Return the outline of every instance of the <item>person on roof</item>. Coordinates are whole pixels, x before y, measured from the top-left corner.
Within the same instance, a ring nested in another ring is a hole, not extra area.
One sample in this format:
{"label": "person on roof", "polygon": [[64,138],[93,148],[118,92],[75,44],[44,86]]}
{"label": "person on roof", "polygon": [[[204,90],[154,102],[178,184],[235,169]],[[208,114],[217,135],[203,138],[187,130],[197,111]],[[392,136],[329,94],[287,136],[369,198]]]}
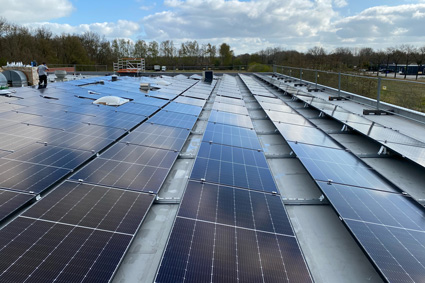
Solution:
{"label": "person on roof", "polygon": [[[37,71],[37,72],[39,76],[39,88],[46,88],[47,86],[47,74],[48,68],[45,62],[42,63],[42,64],[38,66]],[[42,83],[44,83],[43,87],[42,84]]]}

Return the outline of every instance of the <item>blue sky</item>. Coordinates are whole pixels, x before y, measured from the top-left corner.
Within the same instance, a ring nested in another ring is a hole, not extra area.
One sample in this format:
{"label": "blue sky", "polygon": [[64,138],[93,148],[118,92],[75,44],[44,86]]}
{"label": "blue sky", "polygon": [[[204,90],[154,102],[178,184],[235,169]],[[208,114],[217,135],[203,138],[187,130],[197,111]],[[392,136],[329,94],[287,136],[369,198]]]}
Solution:
{"label": "blue sky", "polygon": [[0,0],[0,16],[9,22],[32,27],[46,27],[56,34],[71,33],[80,34],[89,31],[97,32],[108,39],[123,38],[134,40],[157,41],[172,40],[177,45],[182,42],[196,40],[201,44],[209,43],[217,45],[227,42],[237,54],[246,53],[253,53],[268,47],[276,47],[305,51],[314,46],[322,46],[329,52],[338,47],[349,47],[353,48],[370,47],[377,49],[407,44],[419,47],[425,44],[425,31],[422,27],[425,21],[425,0],[296,0],[230,0],[166,0],[158,1],[136,0],[115,1],[105,0]]}

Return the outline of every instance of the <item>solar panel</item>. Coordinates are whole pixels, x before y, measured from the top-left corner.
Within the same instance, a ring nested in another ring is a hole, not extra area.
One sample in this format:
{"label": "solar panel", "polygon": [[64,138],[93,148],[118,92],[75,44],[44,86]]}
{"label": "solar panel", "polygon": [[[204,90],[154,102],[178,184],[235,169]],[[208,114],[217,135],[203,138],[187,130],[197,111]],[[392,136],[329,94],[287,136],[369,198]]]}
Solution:
{"label": "solar panel", "polygon": [[147,123],[143,123],[120,141],[134,144],[147,146],[180,151],[187,139],[190,133],[190,130],[186,129],[154,124]]}
{"label": "solar panel", "polygon": [[320,146],[336,148],[341,150],[341,146],[339,145],[331,138],[325,133],[320,130],[316,128],[302,126],[290,124],[282,123],[276,123],[275,125],[277,129],[278,129],[280,133],[287,141],[291,141],[298,142]]}
{"label": "solar panel", "polygon": [[237,99],[228,97],[220,96],[216,96],[215,101],[217,103],[224,103],[236,105],[244,106],[245,104],[243,100],[241,99]]}
{"label": "solar panel", "polygon": [[0,132],[0,149],[5,151],[9,151],[9,153],[31,144],[36,143],[37,139],[28,138],[24,137],[20,137],[8,134],[5,134]]}
{"label": "solar panel", "polygon": [[297,113],[292,108],[285,104],[273,103],[272,103],[260,101],[258,102],[264,110],[279,111],[279,112],[292,113]]}
{"label": "solar panel", "polygon": [[294,114],[277,111],[273,111],[265,110],[266,113],[270,119],[274,122],[280,122],[298,125],[303,126],[314,127],[307,119],[303,117],[298,114]]}
{"label": "solar panel", "polygon": [[222,112],[212,110],[209,118],[209,122],[231,125],[248,128],[252,129],[253,125],[249,116],[247,116],[226,112]]}
{"label": "solar panel", "polygon": [[120,106],[116,108],[117,113],[118,112],[122,112],[140,115],[148,117],[155,113],[155,112],[159,110],[159,107],[145,104],[137,104],[133,103],[133,104],[126,103],[126,104]]}
{"label": "solar panel", "polygon": [[203,141],[210,142],[227,145],[247,148],[254,149],[260,149],[262,148],[255,131],[251,129],[222,124],[216,124],[209,122],[204,133]]}
{"label": "solar panel", "polygon": [[137,145],[121,143],[117,143],[110,148],[101,155],[102,158],[131,163],[156,167],[171,168],[178,156],[178,152],[156,148]]}
{"label": "solar panel", "polygon": [[81,282],[85,280],[89,282],[99,281],[106,282],[111,279],[132,239],[132,235],[92,229],[30,219],[19,217],[0,231],[0,242],[2,247],[0,254],[2,260],[0,264],[0,281],[7,282],[22,282],[26,281],[41,282],[67,282],[72,281]]}
{"label": "solar panel", "polygon": [[354,235],[356,235],[358,241],[388,282],[419,282],[423,281],[423,274],[425,274],[425,260],[424,256],[425,252],[425,235],[424,231],[411,230],[351,220],[345,220],[348,227]]}
{"label": "solar panel", "polygon": [[336,149],[291,142],[288,142],[290,146],[295,153],[314,179],[321,181],[343,184],[392,192],[396,192],[395,188],[389,184],[383,179],[377,175],[378,174],[368,167],[352,154],[343,150]]}
{"label": "solar panel", "polygon": [[14,191],[4,190],[5,189],[0,189],[0,221],[1,221],[12,214],[12,213],[35,198],[35,196],[31,194],[27,194]]}
{"label": "solar panel", "polygon": [[37,143],[33,143],[33,144],[7,155],[4,159],[21,161],[26,162],[37,164],[52,166],[74,170],[75,169],[89,159],[95,154],[91,152],[74,149],[59,147]]}
{"label": "solar panel", "polygon": [[154,195],[140,193],[80,183],[66,181],[42,199],[36,203],[22,215],[24,217],[72,225],[76,225],[85,227],[113,232],[132,234],[136,233],[144,217],[152,204],[154,199]]}
{"label": "solar panel", "polygon": [[178,215],[182,217],[222,224],[231,226],[235,226],[267,232],[293,236],[294,235],[279,195],[273,195],[252,191],[213,184],[202,184],[194,181],[190,181],[186,189],[180,208]]}
{"label": "solar panel", "polygon": [[183,128],[188,129],[192,129],[198,118],[198,117],[193,115],[189,115],[173,112],[168,112],[164,110],[163,110],[158,113],[148,120],[151,123],[163,125],[167,126]]}
{"label": "solar panel", "polygon": [[278,105],[276,104],[280,105],[284,105],[285,103],[279,99],[275,98],[264,97],[260,96],[255,96],[255,99],[259,102],[263,102]]}
{"label": "solar panel", "polygon": [[339,215],[343,218],[389,226],[424,231],[425,229],[425,221],[423,215],[423,208],[410,198],[403,195],[385,192],[381,192],[342,185],[317,182],[326,196],[332,203]]}
{"label": "solar panel", "polygon": [[206,104],[206,100],[197,99],[188,97],[179,96],[173,101],[175,102],[188,104],[197,106],[202,107]]}
{"label": "solar panel", "polygon": [[169,172],[170,168],[164,168],[124,162],[115,160],[100,158],[101,157],[95,159],[84,167],[70,178],[74,180],[82,180],[88,183],[102,185],[136,191],[154,192],[158,192]]}
{"label": "solar panel", "polygon": [[196,116],[199,116],[202,110],[202,107],[197,106],[188,104],[173,102],[172,102],[165,107],[164,108],[165,111],[175,112],[184,114],[188,114]]}
{"label": "solar panel", "polygon": [[204,179],[207,182],[217,183],[232,186],[268,192],[278,192],[264,156],[262,152],[246,149],[226,146],[214,144],[210,144],[203,142],[200,149],[192,172],[191,179],[198,180]]}
{"label": "solar panel", "polygon": [[27,163],[11,160],[7,160],[0,158],[0,187],[21,191],[40,193],[52,185],[66,176],[70,171],[69,169],[59,168],[35,164]]}
{"label": "solar panel", "polygon": [[160,266],[155,282],[177,282],[186,280],[190,282],[261,282],[265,280],[272,282],[290,282],[294,281],[305,282],[312,282],[312,281],[295,238],[256,231],[225,226],[186,219],[178,217],[176,221]]}
{"label": "solar panel", "polygon": [[196,98],[206,100],[209,98],[210,94],[208,93],[209,94],[202,93],[195,91],[188,91],[183,93],[183,96],[188,97]]}
{"label": "solar panel", "polygon": [[164,99],[169,100],[174,99],[177,95],[178,94],[174,94],[160,91],[151,91],[145,95],[152,97]]}
{"label": "solar panel", "polygon": [[109,127],[113,127],[128,130],[134,127],[146,119],[145,116],[117,112],[111,111],[102,115],[96,116],[98,117],[88,118],[85,123],[103,126]]}
{"label": "solar panel", "polygon": [[217,93],[218,96],[221,96],[233,98],[242,99],[242,95],[240,93],[235,91],[235,92],[219,90]]}
{"label": "solar panel", "polygon": [[161,107],[168,103],[169,102],[165,100],[152,97],[140,96],[140,94],[138,94],[138,98],[133,101],[128,103],[130,104],[134,103],[135,104],[145,104],[154,106]]}
{"label": "solar panel", "polygon": [[241,106],[223,103],[214,103],[213,108],[214,110],[227,112],[244,115],[249,115],[247,108],[245,106]]}

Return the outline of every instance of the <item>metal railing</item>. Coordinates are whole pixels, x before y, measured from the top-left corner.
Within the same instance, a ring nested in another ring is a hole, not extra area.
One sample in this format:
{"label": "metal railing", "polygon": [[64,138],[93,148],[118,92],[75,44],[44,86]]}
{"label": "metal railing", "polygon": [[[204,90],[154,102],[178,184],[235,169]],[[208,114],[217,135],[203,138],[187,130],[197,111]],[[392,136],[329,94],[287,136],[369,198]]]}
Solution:
{"label": "metal railing", "polygon": [[273,66],[274,72],[295,78],[301,82],[304,81],[333,88],[337,90],[339,95],[343,92],[351,93],[377,100],[377,107],[379,110],[380,102],[385,102],[420,112],[425,112],[425,83],[423,82],[377,77],[376,75],[370,76],[364,76],[352,74],[332,72],[283,66]]}

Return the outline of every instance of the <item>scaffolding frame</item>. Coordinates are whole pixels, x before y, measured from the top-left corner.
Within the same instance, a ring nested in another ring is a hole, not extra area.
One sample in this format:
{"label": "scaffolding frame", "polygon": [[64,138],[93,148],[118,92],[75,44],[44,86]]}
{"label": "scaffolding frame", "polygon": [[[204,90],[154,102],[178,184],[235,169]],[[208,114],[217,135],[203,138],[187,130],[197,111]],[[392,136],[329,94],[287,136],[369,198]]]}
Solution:
{"label": "scaffolding frame", "polygon": [[145,59],[143,58],[119,58],[117,63],[113,63],[114,71],[114,72],[121,73],[141,73],[145,72]]}

